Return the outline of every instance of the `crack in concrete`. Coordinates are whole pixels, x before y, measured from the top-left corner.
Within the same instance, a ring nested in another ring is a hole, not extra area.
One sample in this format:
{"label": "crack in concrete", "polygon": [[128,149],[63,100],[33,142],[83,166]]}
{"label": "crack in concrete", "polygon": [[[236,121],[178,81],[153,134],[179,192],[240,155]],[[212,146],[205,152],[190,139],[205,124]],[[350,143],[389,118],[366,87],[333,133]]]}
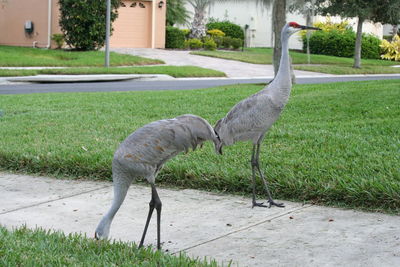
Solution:
{"label": "crack in concrete", "polygon": [[105,186],[98,188],[94,189],[78,193],[64,196],[59,198],[54,199],[40,202],[30,205],[17,208],[0,212],[0,215],[2,215],[25,209],[34,207],[42,205],[47,203],[51,203],[59,200],[71,198],[77,196],[82,195],[93,192],[94,191],[104,189],[111,187],[113,186],[111,185],[107,185],[109,186]]}
{"label": "crack in concrete", "polygon": [[296,208],[294,208],[282,214],[277,215],[259,222],[240,228],[228,233],[222,235],[211,239],[188,247],[172,253],[170,254],[173,255],[201,246],[223,238],[236,233],[240,232],[271,221],[289,214],[293,212],[294,212],[309,208],[313,206],[315,206],[311,204],[307,204],[309,205],[304,205],[300,207]]}

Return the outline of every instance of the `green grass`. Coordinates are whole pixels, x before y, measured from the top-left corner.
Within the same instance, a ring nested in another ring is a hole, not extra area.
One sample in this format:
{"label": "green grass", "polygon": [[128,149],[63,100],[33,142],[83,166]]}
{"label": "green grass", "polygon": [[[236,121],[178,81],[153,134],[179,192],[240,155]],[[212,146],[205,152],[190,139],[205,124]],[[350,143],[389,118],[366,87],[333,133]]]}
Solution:
{"label": "green grass", "polygon": [[[104,64],[105,53],[102,51],[76,51],[54,50],[22,47],[0,46],[0,67],[15,67],[38,66],[53,66],[70,67],[93,66],[103,66]],[[163,61],[129,55],[110,52],[110,66],[124,66],[143,65],[160,64],[164,63]]]}
{"label": "green grass", "polygon": [[227,75],[224,73],[219,71],[193,66],[141,66],[139,67],[112,67],[108,68],[102,67],[82,67],[78,68],[78,67],[62,69],[52,69],[30,70],[0,70],[0,77],[2,76],[6,77],[13,76],[27,76],[43,74],[56,74],[60,75],[87,74],[164,74],[169,75],[176,78],[181,77],[224,77]]}
{"label": "green grass", "polygon": [[196,259],[191,259],[184,254],[175,256],[148,248],[144,249],[138,249],[136,245],[132,243],[97,241],[75,234],[64,235],[63,233],[43,230],[42,229],[30,230],[25,227],[18,228],[13,231],[9,231],[0,226],[0,265],[5,267],[24,266],[194,266],[217,266],[216,262]]}
{"label": "green grass", "polygon": [[348,75],[353,74],[400,74],[400,68],[397,68],[385,66],[369,65],[365,64],[359,69],[352,67],[352,63],[347,65],[311,65],[293,66],[297,70],[301,70],[308,71],[325,73],[330,74],[335,74],[339,75],[346,74]]}
{"label": "green grass", "polygon": [[[266,173],[273,193],[276,198],[320,203],[396,213],[400,213],[400,101],[400,80],[375,81],[306,85],[295,85],[291,98],[280,119],[271,129],[263,144],[261,156],[262,167]],[[205,118],[213,124],[224,115],[235,103],[261,89],[262,85],[236,85],[201,90],[177,91],[53,94],[0,95],[0,109],[4,110],[0,121],[0,165],[3,169],[62,176],[85,177],[92,179],[110,179],[112,155],[119,143],[133,131],[146,123],[163,118],[168,118],[187,113],[197,114]],[[239,143],[225,148],[223,157],[214,154],[211,144],[207,143],[204,149],[181,155],[168,162],[157,179],[158,183],[185,187],[251,194],[250,152],[252,146],[248,143]],[[262,193],[262,183],[257,184],[257,191]]]}
{"label": "green grass", "polygon": [[[311,65],[301,66],[303,65],[294,66],[295,69],[327,73],[336,74],[355,74],[388,73],[400,73],[400,68],[394,68],[389,66],[400,64],[393,61],[368,59],[362,59],[362,69],[356,69],[352,68],[353,64],[353,58],[349,58],[329,56],[312,54],[311,57]],[[272,48],[247,48],[244,52],[238,51],[234,51],[230,52],[226,51],[199,51],[191,52],[191,54],[207,56],[233,60],[257,64],[272,64]],[[307,54],[295,51],[290,51],[293,64],[307,64]]]}

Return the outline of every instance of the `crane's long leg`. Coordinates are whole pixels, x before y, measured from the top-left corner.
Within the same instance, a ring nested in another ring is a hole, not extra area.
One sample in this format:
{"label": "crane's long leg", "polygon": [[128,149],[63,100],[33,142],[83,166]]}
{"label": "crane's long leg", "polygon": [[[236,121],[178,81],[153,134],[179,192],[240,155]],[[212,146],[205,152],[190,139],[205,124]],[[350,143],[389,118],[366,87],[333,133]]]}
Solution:
{"label": "crane's long leg", "polygon": [[140,247],[144,246],[143,245],[144,241],[147,231],[154,209],[155,208],[157,212],[157,249],[161,249],[160,236],[161,211],[162,205],[162,204],[154,184],[151,184],[152,192],[152,197],[150,202],[149,203],[149,211],[145,226],[139,246]]}
{"label": "crane's long leg", "polygon": [[260,144],[257,144],[257,146],[255,158],[255,165],[261,177],[264,184],[265,189],[268,196],[269,207],[271,207],[273,205],[279,207],[285,207],[283,203],[276,203],[272,198],[270,191],[268,187],[268,184],[260,168],[259,163]]}
{"label": "crane's long leg", "polygon": [[256,188],[255,190],[256,182],[256,172],[257,164],[255,154],[256,156],[256,145],[253,145],[251,160],[252,172],[252,192],[253,190],[252,199],[252,207],[254,208],[255,206],[262,207],[268,207],[262,203],[260,203],[256,202]]}

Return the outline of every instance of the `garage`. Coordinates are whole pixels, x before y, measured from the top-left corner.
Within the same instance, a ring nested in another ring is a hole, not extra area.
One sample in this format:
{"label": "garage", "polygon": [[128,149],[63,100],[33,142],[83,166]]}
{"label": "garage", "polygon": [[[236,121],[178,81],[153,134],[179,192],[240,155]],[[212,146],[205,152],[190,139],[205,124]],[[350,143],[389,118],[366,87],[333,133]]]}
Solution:
{"label": "garage", "polygon": [[[59,22],[60,13],[58,0],[51,0],[47,1],[39,0],[15,1],[4,1],[0,0],[0,39],[0,44],[4,45],[27,46],[44,47],[49,48],[55,46],[51,42],[51,36],[55,33],[61,33]],[[118,9],[118,17],[113,23],[114,30],[110,40],[111,47],[146,48],[165,48],[165,36],[166,0],[123,0],[121,5]],[[24,28],[25,22],[33,22],[34,30],[31,34],[27,34]]]}
{"label": "garage", "polygon": [[114,30],[110,40],[111,47],[127,47],[144,48],[151,47],[152,29],[151,25],[152,23],[152,2],[148,1],[123,1],[122,4],[118,10],[118,18],[114,21],[113,26]]}

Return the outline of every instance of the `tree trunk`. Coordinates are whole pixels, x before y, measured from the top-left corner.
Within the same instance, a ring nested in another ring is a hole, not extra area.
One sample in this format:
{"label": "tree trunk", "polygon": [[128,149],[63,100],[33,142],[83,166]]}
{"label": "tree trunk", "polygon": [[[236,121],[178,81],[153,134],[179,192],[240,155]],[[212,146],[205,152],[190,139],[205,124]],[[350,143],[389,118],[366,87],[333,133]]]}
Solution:
{"label": "tree trunk", "polygon": [[361,54],[362,36],[362,26],[365,19],[361,17],[359,17],[358,20],[356,37],[355,48],[354,59],[354,63],[353,68],[361,68]]}
{"label": "tree trunk", "polygon": [[[286,0],[275,0],[273,6],[273,20],[272,25],[273,23],[274,41],[273,59],[274,71],[274,77],[278,73],[280,60],[282,52],[281,41],[281,29],[285,26],[286,22]],[[292,61],[290,57],[290,72],[292,84],[296,83],[296,80],[291,62]]]}
{"label": "tree trunk", "polygon": [[395,25],[391,25],[393,26],[392,31],[392,40],[397,34],[399,29],[397,24],[393,24]]}
{"label": "tree trunk", "polygon": [[205,18],[205,10],[203,10],[199,8],[195,8],[195,12],[194,19],[192,23],[190,38],[195,38],[200,39],[204,36],[206,35]]}
{"label": "tree trunk", "polygon": [[[313,26],[314,8],[314,6],[310,6],[310,7],[306,12],[306,25],[309,26]],[[306,47],[307,59],[307,63],[310,64],[311,64],[310,53],[310,47],[309,42],[311,34],[311,31],[307,31],[306,33],[306,37],[307,43],[306,41],[307,46]],[[314,1],[312,1],[311,4],[314,5]]]}
{"label": "tree trunk", "polygon": [[274,43],[273,58],[274,70],[275,76],[277,73],[279,68],[279,64],[281,56],[281,31],[283,27],[286,23],[286,0],[275,0],[273,4],[273,21],[272,21],[274,36]]}

